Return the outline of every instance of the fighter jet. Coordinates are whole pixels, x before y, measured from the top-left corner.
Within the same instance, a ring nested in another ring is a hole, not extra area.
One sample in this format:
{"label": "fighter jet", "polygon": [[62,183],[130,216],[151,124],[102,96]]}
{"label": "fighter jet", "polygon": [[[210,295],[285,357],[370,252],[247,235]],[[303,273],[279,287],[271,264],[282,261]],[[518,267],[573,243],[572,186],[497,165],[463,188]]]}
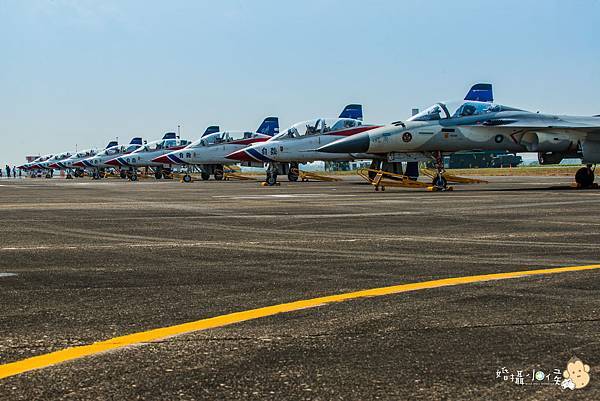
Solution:
{"label": "fighter jet", "polygon": [[[231,159],[225,157],[231,153],[237,151],[255,143],[264,142],[270,139],[275,135],[279,133],[279,122],[277,117],[267,117],[258,128],[256,132],[244,131],[220,131],[218,126],[212,126],[208,128],[201,138],[189,145],[183,149],[156,158],[152,161],[169,165],[177,164],[182,165],[196,165],[200,167],[202,179],[208,180],[211,174],[217,180],[222,180],[224,176],[224,165],[232,163]],[[191,179],[188,174],[182,178],[186,181]]]}
{"label": "fighter jet", "polygon": [[134,151],[126,155],[114,158],[105,162],[108,165],[123,168],[132,168],[132,173],[129,178],[133,181],[137,181],[137,168],[146,168],[146,170],[152,169],[156,179],[160,179],[166,176],[171,172],[170,168],[165,168],[162,163],[153,162],[153,159],[176,150],[182,149],[191,142],[187,140],[178,138],[175,133],[169,132],[164,135],[162,139],[144,144]]}
{"label": "fighter jet", "polygon": [[322,146],[317,150],[326,153],[342,154],[368,152],[387,156],[388,161],[421,160],[435,160],[437,172],[432,185],[441,190],[448,188],[444,176],[443,155],[466,150],[493,150],[515,152],[537,152],[540,164],[557,164],[564,158],[581,158],[586,166],[578,170],[575,177],[578,186],[586,188],[594,185],[594,165],[600,161],[600,117],[556,115],[536,113],[494,103],[491,84],[478,84],[473,87],[464,101],[437,103],[404,122],[400,121]]}
{"label": "fighter jet", "polygon": [[41,162],[42,163],[50,159],[55,156],[52,154],[47,154],[49,155],[44,155],[38,157],[32,161],[19,166],[18,167],[19,169],[30,172],[31,175],[34,175],[36,170],[41,170],[42,168]]}
{"label": "fighter jet", "polygon": [[[73,163],[73,166],[89,170],[92,172],[93,179],[100,179],[104,170],[113,166],[105,163],[119,156],[127,155],[142,146],[142,138],[138,137],[134,137],[128,145],[117,145],[108,147],[94,156]],[[126,178],[127,171],[121,169],[121,178]]]}
{"label": "fighter jet", "polygon": [[44,161],[40,161],[36,163],[36,167],[43,172],[45,172],[45,178],[52,178],[53,174],[53,170],[50,166],[57,162],[67,159],[72,156],[72,152],[63,152],[54,155]]}
{"label": "fighter jet", "polygon": [[298,164],[304,162],[311,162],[316,160],[341,161],[368,158],[373,158],[363,152],[343,154],[328,154],[316,152],[315,149],[339,139],[374,129],[380,126],[366,124],[362,122],[363,114],[361,105],[352,104],[346,106],[338,118],[320,118],[302,122],[296,124],[265,142],[260,142],[234,152],[226,156],[229,159],[244,162],[257,163],[265,163],[267,167],[266,183],[271,186],[276,184],[278,174],[287,174],[290,181],[297,181],[299,176]]}
{"label": "fighter jet", "polygon": [[[84,176],[84,169],[74,165],[81,160],[88,158],[97,154],[102,149],[88,149],[86,150],[78,151],[69,157],[59,160],[53,162],[48,164],[48,168],[62,170],[66,171],[66,178],[71,179],[73,175],[76,177]],[[110,141],[105,148],[109,148],[117,145],[117,141]]]}

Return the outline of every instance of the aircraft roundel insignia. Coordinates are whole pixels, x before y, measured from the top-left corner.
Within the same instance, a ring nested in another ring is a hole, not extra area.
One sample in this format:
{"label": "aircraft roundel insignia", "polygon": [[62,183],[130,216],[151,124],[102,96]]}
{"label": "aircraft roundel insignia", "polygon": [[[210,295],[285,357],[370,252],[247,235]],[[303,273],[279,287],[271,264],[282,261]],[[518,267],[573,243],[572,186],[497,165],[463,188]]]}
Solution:
{"label": "aircraft roundel insignia", "polygon": [[504,136],[502,135],[496,135],[495,138],[494,137],[496,143],[500,143],[504,140]]}
{"label": "aircraft roundel insignia", "polygon": [[405,132],[402,136],[402,140],[405,142],[410,142],[412,139],[412,134],[409,132]]}

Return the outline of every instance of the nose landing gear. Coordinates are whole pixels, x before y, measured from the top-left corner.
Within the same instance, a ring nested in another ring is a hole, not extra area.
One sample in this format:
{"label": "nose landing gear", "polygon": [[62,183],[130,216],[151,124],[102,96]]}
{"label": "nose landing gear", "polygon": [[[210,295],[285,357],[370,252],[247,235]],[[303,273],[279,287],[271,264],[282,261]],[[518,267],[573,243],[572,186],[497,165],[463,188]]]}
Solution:
{"label": "nose landing gear", "polygon": [[447,179],[443,175],[445,171],[443,159],[442,154],[439,150],[435,154],[435,165],[437,173],[433,178],[432,182],[432,186],[433,190],[438,191],[446,191],[450,189],[447,184]]}

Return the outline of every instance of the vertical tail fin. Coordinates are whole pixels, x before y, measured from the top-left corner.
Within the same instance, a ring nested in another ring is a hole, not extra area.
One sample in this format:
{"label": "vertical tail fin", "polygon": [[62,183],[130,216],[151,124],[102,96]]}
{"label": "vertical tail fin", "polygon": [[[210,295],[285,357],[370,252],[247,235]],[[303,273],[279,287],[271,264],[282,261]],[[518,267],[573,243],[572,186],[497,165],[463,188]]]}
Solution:
{"label": "vertical tail fin", "polygon": [[201,137],[205,137],[206,136],[220,131],[220,127],[218,126],[208,126],[205,131],[202,135]]}
{"label": "vertical tail fin", "polygon": [[363,114],[362,105],[358,104],[350,104],[345,107],[339,117],[340,118],[348,118],[360,120],[363,120]]}
{"label": "vertical tail fin", "polygon": [[176,139],[177,135],[176,133],[172,132],[168,132],[166,133],[165,133],[162,139],[164,140],[169,139]]}
{"label": "vertical tail fin", "polygon": [[484,83],[480,83],[473,86],[472,87],[467,94],[464,100],[470,101],[493,102],[493,90],[491,84]]}
{"label": "vertical tail fin", "polygon": [[257,133],[265,134],[266,135],[273,136],[279,133],[279,122],[278,117],[267,117],[262,123],[257,130]]}
{"label": "vertical tail fin", "polygon": [[130,145],[142,145],[142,138],[140,137],[135,137],[130,141]]}
{"label": "vertical tail fin", "polygon": [[110,141],[106,147],[106,149],[111,148],[109,147],[117,146],[118,144],[118,142],[116,141]]}

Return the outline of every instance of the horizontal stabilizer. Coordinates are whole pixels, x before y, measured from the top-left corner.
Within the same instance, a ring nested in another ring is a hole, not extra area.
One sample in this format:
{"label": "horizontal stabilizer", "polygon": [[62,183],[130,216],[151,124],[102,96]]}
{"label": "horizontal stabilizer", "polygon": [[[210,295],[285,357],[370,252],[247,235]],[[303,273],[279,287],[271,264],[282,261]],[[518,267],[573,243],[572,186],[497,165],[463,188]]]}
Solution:
{"label": "horizontal stabilizer", "polygon": [[351,104],[346,106],[340,115],[339,118],[349,118],[353,119],[362,120],[363,118],[363,114],[362,105],[358,104]]}
{"label": "horizontal stabilizer", "polygon": [[140,137],[134,137],[130,142],[131,145],[142,145],[142,138]]}
{"label": "horizontal stabilizer", "polygon": [[167,139],[176,139],[176,133],[172,132],[168,132],[167,134],[166,132],[162,139],[164,140]]}
{"label": "horizontal stabilizer", "polygon": [[118,142],[116,141],[110,141],[106,147],[107,148],[113,147],[118,145]]}
{"label": "horizontal stabilizer", "polygon": [[470,101],[493,102],[493,90],[491,84],[484,83],[480,83],[473,86],[469,91],[466,96],[464,100]]}
{"label": "horizontal stabilizer", "polygon": [[262,123],[257,130],[257,133],[263,134],[271,136],[275,135],[279,133],[279,122],[278,117],[267,117]]}
{"label": "horizontal stabilizer", "polygon": [[220,131],[220,127],[218,126],[209,126],[205,131],[202,136],[203,137],[204,137],[211,134],[216,133]]}

